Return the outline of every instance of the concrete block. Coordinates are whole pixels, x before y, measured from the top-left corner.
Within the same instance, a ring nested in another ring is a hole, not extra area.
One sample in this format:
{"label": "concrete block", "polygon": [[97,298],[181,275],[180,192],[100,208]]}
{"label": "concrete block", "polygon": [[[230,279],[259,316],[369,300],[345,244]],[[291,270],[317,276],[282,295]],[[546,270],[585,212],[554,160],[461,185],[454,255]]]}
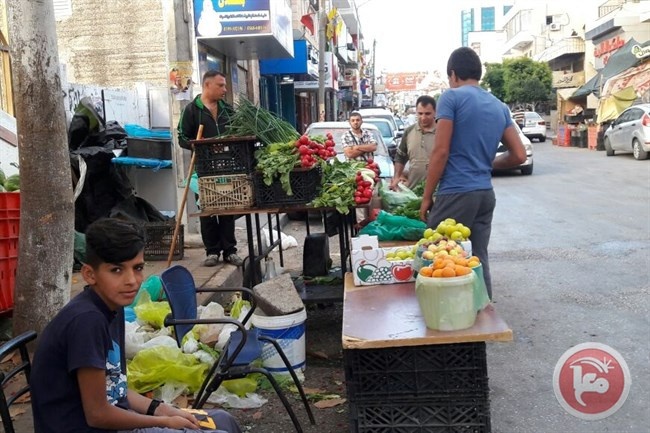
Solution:
{"label": "concrete block", "polygon": [[274,278],[256,285],[253,289],[256,296],[258,306],[266,315],[271,316],[288,315],[299,311],[305,307],[296,290],[290,275],[291,274],[285,273]]}

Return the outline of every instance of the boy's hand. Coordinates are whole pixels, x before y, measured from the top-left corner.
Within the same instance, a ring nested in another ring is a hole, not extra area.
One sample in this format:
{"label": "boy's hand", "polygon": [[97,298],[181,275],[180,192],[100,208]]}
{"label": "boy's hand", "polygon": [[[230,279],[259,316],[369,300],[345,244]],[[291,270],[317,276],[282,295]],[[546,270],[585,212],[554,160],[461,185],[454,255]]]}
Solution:
{"label": "boy's hand", "polygon": [[157,415],[172,417],[181,417],[186,419],[197,426],[199,426],[199,422],[197,418],[191,413],[180,409],[168,404],[163,404],[159,407],[161,411],[157,411]]}
{"label": "boy's hand", "polygon": [[185,428],[197,430],[201,428],[198,424],[198,422],[193,422],[185,417],[180,415],[176,415],[174,416],[168,416],[162,417],[165,419],[165,423],[164,427],[180,430]]}

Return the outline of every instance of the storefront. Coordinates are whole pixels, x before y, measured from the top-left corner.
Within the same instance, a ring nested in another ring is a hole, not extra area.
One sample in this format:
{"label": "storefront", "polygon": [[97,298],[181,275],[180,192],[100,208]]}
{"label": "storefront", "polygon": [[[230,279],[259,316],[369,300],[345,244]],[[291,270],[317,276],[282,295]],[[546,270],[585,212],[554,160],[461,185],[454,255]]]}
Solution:
{"label": "storefront", "polygon": [[268,0],[251,0],[244,2],[234,2],[215,0],[194,0],[194,22],[196,34],[196,47],[199,79],[208,70],[218,70],[228,76],[228,99],[235,103],[239,95],[245,95],[251,100],[255,94],[257,65],[257,60],[268,58],[291,58],[293,54],[291,16],[290,4],[285,0],[274,1]]}
{"label": "storefront", "polygon": [[[321,117],[318,112],[319,68],[318,63],[318,52],[308,40],[293,40],[294,57],[290,59],[269,59],[260,61],[260,72],[262,76],[262,93],[267,92],[268,99],[262,99],[262,104],[267,104],[268,108],[280,115],[302,133],[309,124],[318,121]],[[328,120],[336,120],[336,92],[338,88],[338,68],[334,61],[333,53],[325,52],[325,108],[326,112],[324,118]]]}

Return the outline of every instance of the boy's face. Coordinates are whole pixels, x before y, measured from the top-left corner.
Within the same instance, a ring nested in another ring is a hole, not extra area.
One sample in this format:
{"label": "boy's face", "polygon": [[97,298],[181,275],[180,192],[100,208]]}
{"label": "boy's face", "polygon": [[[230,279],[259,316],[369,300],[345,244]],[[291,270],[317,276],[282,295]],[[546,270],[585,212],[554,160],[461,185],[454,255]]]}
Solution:
{"label": "boy's face", "polygon": [[130,305],[136,297],[144,277],[144,253],[142,250],[137,256],[130,260],[118,264],[102,263],[98,268],[94,268],[86,264],[83,265],[81,272],[85,281],[89,284],[113,312],[119,307]]}

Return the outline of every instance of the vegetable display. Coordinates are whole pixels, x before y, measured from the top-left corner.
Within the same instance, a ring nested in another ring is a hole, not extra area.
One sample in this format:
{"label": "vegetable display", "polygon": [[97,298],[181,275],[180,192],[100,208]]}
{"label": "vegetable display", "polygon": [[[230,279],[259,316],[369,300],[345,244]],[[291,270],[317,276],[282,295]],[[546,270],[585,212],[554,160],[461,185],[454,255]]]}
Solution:
{"label": "vegetable display", "polygon": [[350,208],[355,206],[355,193],[357,190],[357,173],[364,169],[366,164],[362,161],[348,161],[342,162],[335,158],[331,164],[324,164],[323,179],[323,183],[320,195],[310,203],[315,207],[335,207],[340,214],[348,214]]}

